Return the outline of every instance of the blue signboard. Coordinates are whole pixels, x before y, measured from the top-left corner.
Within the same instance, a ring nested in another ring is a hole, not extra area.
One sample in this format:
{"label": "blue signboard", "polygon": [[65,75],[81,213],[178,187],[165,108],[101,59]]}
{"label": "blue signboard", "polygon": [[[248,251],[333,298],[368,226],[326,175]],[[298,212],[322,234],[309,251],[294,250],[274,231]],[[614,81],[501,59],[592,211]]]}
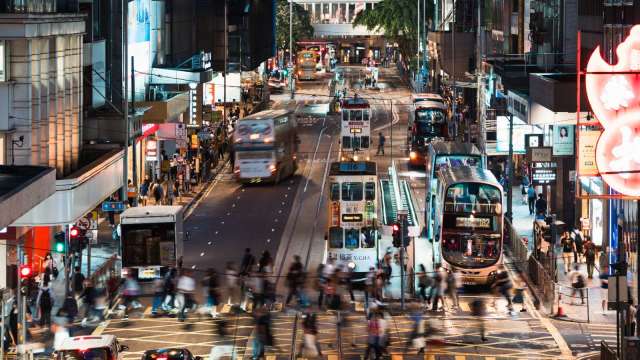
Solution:
{"label": "blue signboard", "polygon": [[121,212],[125,210],[125,206],[124,202],[116,201],[106,201],[102,203],[102,211],[105,212]]}
{"label": "blue signboard", "polygon": [[342,162],[344,163],[340,163],[339,171],[343,172],[362,172],[366,171],[367,167],[367,164],[363,162]]}

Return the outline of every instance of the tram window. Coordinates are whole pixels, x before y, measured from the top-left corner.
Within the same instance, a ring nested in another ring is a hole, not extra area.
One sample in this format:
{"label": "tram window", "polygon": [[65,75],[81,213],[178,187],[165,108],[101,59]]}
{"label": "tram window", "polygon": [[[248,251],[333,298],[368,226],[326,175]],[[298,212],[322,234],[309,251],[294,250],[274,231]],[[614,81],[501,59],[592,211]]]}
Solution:
{"label": "tram window", "polygon": [[362,201],[363,193],[363,183],[359,182],[343,182],[342,185],[342,201]]}
{"label": "tram window", "polygon": [[343,246],[343,229],[339,227],[331,227],[329,230],[329,247],[332,248],[342,248]]}
{"label": "tram window", "polygon": [[362,111],[360,110],[356,110],[352,111],[353,119],[351,120],[362,121]]}
{"label": "tram window", "polygon": [[363,228],[361,232],[361,237],[360,235],[361,243],[361,247],[364,248],[373,248],[375,245],[375,239],[376,233],[374,232],[376,231],[371,228]]}
{"label": "tram window", "polygon": [[330,186],[331,201],[339,201],[340,199],[340,184],[338,183],[331,183]]}
{"label": "tram window", "polygon": [[358,229],[346,229],[345,232],[345,247],[348,249],[354,249],[358,248],[358,244],[360,236],[359,231]]}
{"label": "tram window", "polygon": [[363,120],[368,121],[369,119],[369,110],[363,110]]}
{"label": "tram window", "polygon": [[370,144],[370,140],[369,136],[362,136],[361,139],[361,147],[364,148],[369,148]]}
{"label": "tram window", "polygon": [[347,110],[343,110],[342,113],[342,120],[344,121],[348,121],[349,119],[349,111]]}
{"label": "tram window", "polygon": [[359,136],[354,136],[352,139],[352,145],[354,149],[359,149],[361,148],[361,144],[360,143],[361,137]]}
{"label": "tram window", "polygon": [[375,200],[375,182],[367,182],[365,185],[365,200]]}
{"label": "tram window", "polygon": [[343,136],[342,139],[342,148],[344,148],[348,149],[352,147],[351,145],[351,141],[352,137],[350,136]]}

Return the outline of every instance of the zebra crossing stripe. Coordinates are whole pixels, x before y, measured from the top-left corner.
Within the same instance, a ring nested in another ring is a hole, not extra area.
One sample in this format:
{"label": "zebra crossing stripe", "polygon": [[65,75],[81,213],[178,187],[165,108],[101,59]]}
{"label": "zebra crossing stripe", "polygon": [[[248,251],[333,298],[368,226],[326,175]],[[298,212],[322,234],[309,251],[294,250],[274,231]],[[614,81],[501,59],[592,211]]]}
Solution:
{"label": "zebra crossing stripe", "polygon": [[338,360],[338,356],[334,354],[332,355],[328,355],[328,360]]}
{"label": "zebra crossing stripe", "polygon": [[470,312],[471,310],[469,304],[466,302],[459,302],[459,306],[460,310],[461,310],[465,312]]}

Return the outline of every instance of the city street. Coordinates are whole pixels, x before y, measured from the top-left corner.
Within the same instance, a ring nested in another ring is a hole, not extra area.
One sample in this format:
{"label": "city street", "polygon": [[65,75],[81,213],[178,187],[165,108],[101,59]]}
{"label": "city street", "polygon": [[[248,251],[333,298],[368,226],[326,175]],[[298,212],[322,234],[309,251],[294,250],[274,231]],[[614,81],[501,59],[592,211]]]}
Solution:
{"label": "city street", "polygon": [[[292,109],[300,116],[300,166],[295,176],[276,185],[238,185],[228,171],[219,175],[187,216],[185,229],[190,235],[185,245],[184,267],[195,269],[198,278],[202,271],[212,267],[221,272],[228,260],[239,264],[245,246],[251,248],[256,257],[266,249],[275,259],[274,275],[278,281],[276,302],[271,311],[275,346],[267,348],[267,359],[284,359],[296,354],[303,338],[301,318],[293,309],[283,307],[285,291],[283,278],[294,255],[301,255],[308,271],[312,273],[323,260],[326,223],[326,189],[327,163],[336,159],[338,147],[338,116],[321,112],[328,100],[325,80],[299,85],[295,100],[289,100],[289,94],[272,96],[272,107]],[[427,312],[425,316],[435,330],[430,339],[426,354],[418,356],[408,343],[412,329],[411,313],[416,309],[417,303],[409,303],[404,313],[393,310],[389,351],[394,359],[553,359],[568,358],[571,354],[566,342],[553,324],[534,309],[529,298],[525,303],[526,312],[508,313],[504,299],[480,288],[461,293],[459,309],[454,309],[448,299],[445,312]],[[144,350],[159,347],[188,347],[195,355],[208,356],[212,351],[233,352],[244,358],[250,357],[255,325],[251,313],[233,314],[229,305],[220,305],[218,319],[192,315],[184,324],[171,317],[151,317],[148,306],[128,320],[113,317],[95,333],[113,334],[130,347],[124,359],[137,359]],[[375,157],[380,175],[385,176],[392,159],[397,163],[400,176],[410,181],[417,207],[422,213],[425,184],[421,170],[408,170],[406,163],[406,123],[409,92],[392,69],[383,69],[380,81],[381,90],[364,90],[358,80],[359,67],[344,68],[350,86],[362,97],[370,99],[373,106],[372,128],[388,137],[386,155]],[[343,326],[337,326],[337,312],[320,313],[318,339],[326,359],[357,359],[364,354],[367,338],[367,328],[362,293],[356,290],[356,302],[351,311],[340,313]],[[479,297],[488,303],[487,326],[487,342],[479,339],[479,324],[471,312],[470,303]],[[220,327],[225,329],[225,337],[219,333]]]}

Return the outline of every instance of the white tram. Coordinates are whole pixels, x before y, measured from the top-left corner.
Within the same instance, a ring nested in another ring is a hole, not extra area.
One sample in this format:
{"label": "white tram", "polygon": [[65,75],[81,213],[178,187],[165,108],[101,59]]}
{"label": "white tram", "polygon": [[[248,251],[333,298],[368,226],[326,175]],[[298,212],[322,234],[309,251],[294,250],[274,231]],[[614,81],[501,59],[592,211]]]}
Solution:
{"label": "white tram", "polygon": [[328,228],[326,236],[327,259],[335,259],[337,264],[343,263],[350,267],[355,274],[364,274],[372,267],[376,266],[379,255],[378,243],[379,239],[377,215],[377,201],[379,194],[376,162],[361,161],[359,162],[333,162],[330,167],[329,180],[329,205]]}
{"label": "white tram", "polygon": [[341,122],[340,159],[343,161],[355,161],[364,160],[368,161],[370,158],[371,132],[370,117],[371,119],[371,109],[368,101],[355,95],[353,98],[347,98],[342,100],[341,107],[342,111]]}

